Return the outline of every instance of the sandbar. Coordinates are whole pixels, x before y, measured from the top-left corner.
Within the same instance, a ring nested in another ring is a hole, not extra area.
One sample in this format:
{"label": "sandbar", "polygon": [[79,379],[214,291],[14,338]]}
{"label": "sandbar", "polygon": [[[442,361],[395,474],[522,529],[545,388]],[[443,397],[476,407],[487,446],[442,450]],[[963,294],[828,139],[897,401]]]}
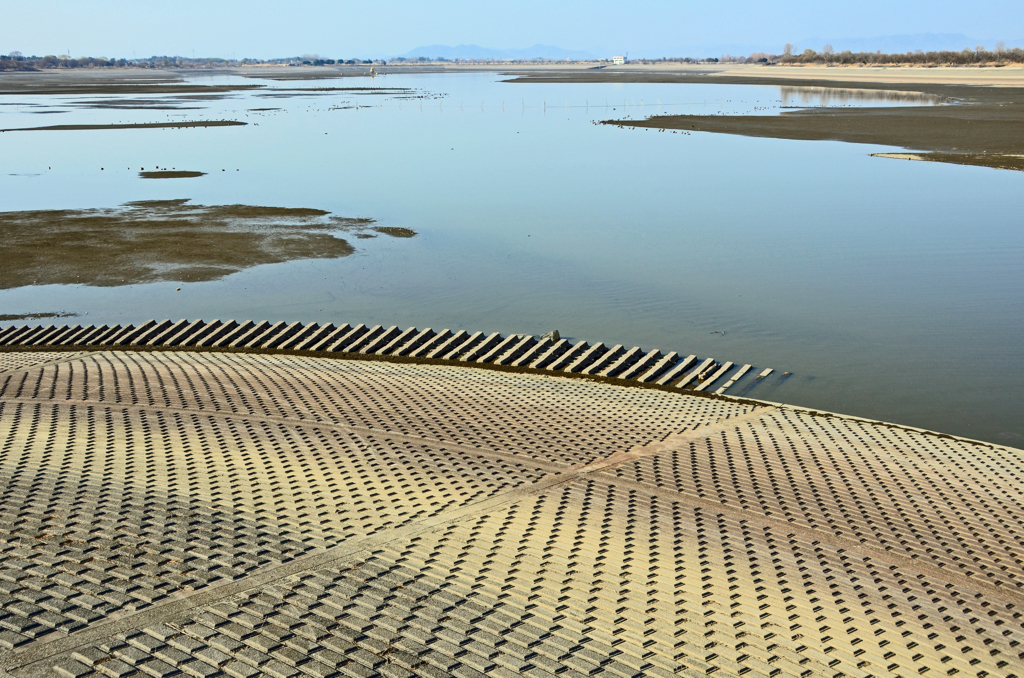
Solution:
{"label": "sandbar", "polygon": [[194,178],[206,175],[206,172],[194,171],[158,170],[160,171],[144,171],[140,172],[140,177],[147,179],[162,179],[185,178]]}
{"label": "sandbar", "polygon": [[241,121],[223,120],[216,121],[196,121],[174,122],[146,123],[114,124],[101,124],[59,125],[19,128],[2,129],[0,132],[35,131],[70,131],[93,130],[142,129],[177,128],[220,127],[233,126],[243,126],[249,124]]}
{"label": "sandbar", "polygon": [[[525,75],[508,82],[592,83],[607,82],[772,85],[783,87],[859,88],[867,90],[913,92],[955,102],[955,105],[836,108],[811,108],[791,111],[775,116],[753,115],[675,115],[655,116],[645,120],[604,120],[604,124],[623,126],[733,134],[745,136],[801,140],[827,140],[900,147],[931,161],[1023,170],[1024,136],[1020,132],[1024,119],[1024,69],[989,69],[1000,73],[982,73],[986,69],[946,68],[943,77],[929,75],[934,69],[779,68],[773,69],[750,67],[744,70],[671,72],[654,70],[569,72]],[[837,78],[829,80],[809,77],[808,73]],[[869,81],[864,73],[877,74],[879,79]],[[990,83],[998,79],[999,87]]]}

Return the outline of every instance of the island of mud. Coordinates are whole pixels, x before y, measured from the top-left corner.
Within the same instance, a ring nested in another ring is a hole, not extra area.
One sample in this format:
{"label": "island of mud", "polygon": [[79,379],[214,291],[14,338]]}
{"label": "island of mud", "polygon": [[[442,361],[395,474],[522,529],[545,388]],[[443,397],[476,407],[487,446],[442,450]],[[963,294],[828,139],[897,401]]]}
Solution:
{"label": "island of mud", "polygon": [[187,199],[133,202],[112,209],[44,210],[0,213],[0,289],[49,284],[78,284],[94,286],[116,286],[163,281],[197,282],[215,280],[253,266],[302,259],[331,259],[349,256],[356,250],[339,233],[363,234],[373,232],[400,237],[413,237],[415,231],[375,226],[374,219],[337,217],[318,209],[232,205],[210,206],[189,204]]}
{"label": "island of mud", "polygon": [[106,124],[75,124],[3,129],[0,132],[35,131],[71,131],[96,130],[145,129],[171,128],[176,129],[185,128],[243,126],[249,124],[244,122],[225,120],[218,120],[214,121],[195,121],[148,123]]}
{"label": "island of mud", "polygon": [[194,178],[207,175],[205,172],[197,171],[158,170],[154,171],[140,171],[139,176],[146,179],[162,179],[185,178]]}
{"label": "island of mud", "polygon": [[508,82],[587,83],[610,82],[732,84],[790,87],[904,91],[909,90],[956,103],[952,105],[801,109],[776,116],[756,115],[675,115],[655,116],[645,120],[604,120],[604,124],[674,130],[697,131],[796,140],[828,140],[900,147],[916,152],[915,159],[1007,169],[1024,170],[1024,136],[1020,132],[1024,123],[1024,88],[922,83],[860,82],[790,79],[778,77],[674,73],[598,72],[533,75],[519,77]]}

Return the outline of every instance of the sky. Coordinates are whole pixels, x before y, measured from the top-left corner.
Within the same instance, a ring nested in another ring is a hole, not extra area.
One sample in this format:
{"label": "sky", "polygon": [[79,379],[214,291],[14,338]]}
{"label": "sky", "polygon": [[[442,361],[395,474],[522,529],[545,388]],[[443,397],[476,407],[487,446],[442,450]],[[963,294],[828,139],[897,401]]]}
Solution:
{"label": "sky", "polygon": [[44,2],[0,0],[0,53],[88,55],[125,58],[162,55],[271,58],[315,54],[333,58],[397,56],[421,45],[475,44],[492,48],[520,48],[542,43],[568,49],[652,57],[744,54],[754,51],[780,52],[787,41],[799,49],[823,47],[806,41],[931,33],[960,34],[992,43],[1002,39],[1010,46],[1024,46],[1024,11],[1019,0],[860,0],[853,2],[735,0],[729,2],[650,0],[523,0],[499,3],[457,0],[391,0],[381,3],[316,0],[176,0],[172,2],[51,0]]}

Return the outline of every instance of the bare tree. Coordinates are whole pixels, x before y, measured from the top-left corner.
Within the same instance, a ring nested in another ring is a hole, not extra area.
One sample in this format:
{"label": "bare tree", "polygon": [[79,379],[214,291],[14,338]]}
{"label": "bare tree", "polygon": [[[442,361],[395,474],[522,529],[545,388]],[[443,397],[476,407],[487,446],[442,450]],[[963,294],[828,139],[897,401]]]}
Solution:
{"label": "bare tree", "polygon": [[793,51],[794,47],[791,43],[786,43],[784,47],[783,54],[786,56],[792,56]]}
{"label": "bare tree", "polygon": [[1001,40],[996,43],[995,47],[995,51],[998,55],[1005,51],[1005,42]]}
{"label": "bare tree", "polygon": [[822,52],[826,57],[831,56],[834,52],[834,47],[830,44],[826,44],[823,48]]}

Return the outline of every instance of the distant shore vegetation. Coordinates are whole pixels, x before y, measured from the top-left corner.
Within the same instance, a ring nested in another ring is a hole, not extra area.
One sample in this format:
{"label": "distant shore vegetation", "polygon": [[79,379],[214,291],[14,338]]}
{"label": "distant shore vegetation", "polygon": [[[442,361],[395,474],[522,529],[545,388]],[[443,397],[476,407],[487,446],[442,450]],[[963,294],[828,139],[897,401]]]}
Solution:
{"label": "distant shore vegetation", "polygon": [[820,52],[808,48],[797,55],[792,45],[786,45],[782,54],[768,58],[768,55],[757,55],[759,59],[766,59],[782,64],[885,65],[939,65],[962,66],[1000,65],[1012,63],[1024,64],[1024,49],[1018,48],[1007,49],[1003,43],[999,42],[992,51],[983,46],[978,46],[957,51],[918,51],[899,53],[835,51],[831,45],[825,45]]}
{"label": "distant shore vegetation", "polygon": [[[860,66],[891,65],[943,66],[998,66],[1012,64],[1024,64],[1024,48],[1006,48],[1001,41],[991,50],[981,46],[955,51],[917,51],[902,53],[835,51],[830,44],[820,50],[806,49],[798,53],[790,43],[786,45],[781,54],[756,52],[746,56],[722,55],[718,57],[663,57],[658,59],[642,58],[631,59],[628,63],[653,65],[669,63],[690,64],[729,63],[775,65],[813,65]],[[73,57],[66,55],[27,56],[16,51],[0,56],[0,71],[31,71],[51,69],[109,69],[124,68],[191,69],[232,68],[251,66],[312,66],[389,65],[386,60],[334,59],[313,55],[266,60],[255,59],[191,58],[176,56],[155,56],[144,58]],[[390,64],[419,65],[442,63],[466,64],[563,63],[568,62],[540,58],[524,60],[430,58],[421,56],[414,58],[394,58]],[[611,63],[610,58],[585,63]]]}
{"label": "distant shore vegetation", "polygon": [[0,55],[0,71],[29,71],[51,69],[136,68],[171,69],[194,69],[229,68],[251,66],[309,66],[375,64],[387,64],[383,60],[328,59],[313,55],[267,60],[252,59],[190,58],[175,56],[154,56],[146,58],[133,59],[98,57],[85,57],[73,58],[67,55],[28,56],[16,51],[6,55]]}
{"label": "distant shore vegetation", "polygon": [[725,63],[783,65],[830,65],[843,66],[902,65],[937,66],[998,66],[1012,64],[1024,64],[1024,48],[1006,48],[1001,41],[993,50],[978,46],[957,51],[926,51],[919,50],[903,53],[835,51],[831,45],[825,45],[821,51],[806,49],[798,54],[791,43],[786,45],[780,55],[756,51],[748,56],[724,54],[719,57],[691,58],[631,59],[630,63],[655,65],[661,63]]}

